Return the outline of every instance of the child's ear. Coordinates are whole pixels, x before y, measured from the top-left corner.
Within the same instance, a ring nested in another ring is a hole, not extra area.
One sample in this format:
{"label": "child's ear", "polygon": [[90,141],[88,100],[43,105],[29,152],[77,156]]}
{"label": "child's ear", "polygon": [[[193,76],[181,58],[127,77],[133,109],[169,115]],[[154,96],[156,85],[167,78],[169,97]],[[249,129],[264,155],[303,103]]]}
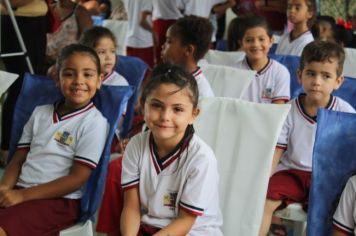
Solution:
{"label": "child's ear", "polygon": [[344,81],[344,77],[345,76],[341,75],[336,78],[336,82],[334,86],[334,90],[335,90],[339,89],[342,84]]}
{"label": "child's ear", "polygon": [[200,113],[200,108],[196,107],[198,108],[193,108],[192,117],[191,121],[189,123],[191,126],[193,123],[196,119]]}
{"label": "child's ear", "polygon": [[196,49],[194,45],[190,44],[189,43],[186,47],[186,51],[184,52],[186,52],[186,56],[193,55],[194,55],[194,53]]}
{"label": "child's ear", "polygon": [[302,81],[302,72],[299,68],[297,71],[297,77],[299,84],[302,84],[301,79]]}

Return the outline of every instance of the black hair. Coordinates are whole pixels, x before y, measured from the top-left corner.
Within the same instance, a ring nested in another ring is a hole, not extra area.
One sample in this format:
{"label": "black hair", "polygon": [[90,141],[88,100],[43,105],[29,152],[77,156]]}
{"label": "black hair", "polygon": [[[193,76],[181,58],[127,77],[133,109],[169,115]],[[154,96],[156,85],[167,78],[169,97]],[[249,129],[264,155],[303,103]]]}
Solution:
{"label": "black hair", "polygon": [[100,60],[97,54],[94,50],[93,48],[84,45],[78,44],[71,44],[67,46],[66,46],[61,50],[56,62],[56,67],[58,74],[61,69],[64,62],[65,61],[71,56],[75,54],[86,54],[91,57],[94,62],[95,63],[98,74],[102,73],[101,72],[101,69]]}
{"label": "black hair", "polygon": [[272,32],[267,21],[264,17],[260,16],[247,16],[249,17],[245,17],[243,21],[243,26],[241,31],[242,37],[242,39],[247,30],[257,27],[261,27],[265,29],[269,38],[272,38]]}
{"label": "black hair", "polygon": [[189,73],[181,67],[179,66],[166,63],[162,63],[154,68],[150,77],[144,86],[140,98],[140,103],[142,107],[143,107],[149,94],[159,86],[162,84],[173,84],[180,88],[178,90],[188,89],[193,104],[193,108],[196,108],[198,104],[199,96],[198,86],[195,78]]}
{"label": "black hair", "polygon": [[242,40],[244,32],[243,27],[245,27],[244,24],[244,17],[235,17],[230,23],[228,27],[227,38],[227,45],[228,51],[236,51],[240,49],[241,47],[240,43]]}
{"label": "black hair", "polygon": [[117,47],[116,42],[116,38],[112,31],[107,28],[99,26],[93,26],[93,27],[86,29],[82,34],[79,40],[79,43],[87,46],[93,48],[95,48],[99,40],[103,38],[110,38],[113,42],[115,46],[116,47]]}
{"label": "black hair", "polygon": [[213,27],[211,23],[208,19],[202,17],[194,16],[186,16],[179,19],[171,26],[171,30],[172,34],[180,38],[182,45],[187,45],[192,44],[195,48],[194,55],[193,55],[196,62],[203,58],[209,49],[213,31]]}
{"label": "black hair", "polygon": [[331,27],[334,37],[336,36],[336,31],[335,33],[336,27],[336,23],[335,19],[331,16],[325,15],[320,15],[322,16],[317,16],[315,21],[313,25],[311,26],[310,30],[315,40],[320,38],[320,32],[319,25],[325,23],[329,24]]}
{"label": "black hair", "polygon": [[[308,20],[307,24],[310,29],[314,23],[316,16],[317,9],[317,5],[315,0],[304,0],[306,5],[307,5],[308,9],[308,12],[312,13],[312,17],[309,19]],[[289,3],[287,6],[287,10],[289,7]]]}
{"label": "black hair", "polygon": [[337,72],[337,76],[340,76],[342,74],[344,61],[345,59],[345,52],[343,48],[338,44],[334,42],[316,40],[306,45],[304,49],[303,50],[300,61],[300,70],[302,71],[307,63],[316,62],[320,62],[329,61],[332,59],[336,59],[338,64]]}

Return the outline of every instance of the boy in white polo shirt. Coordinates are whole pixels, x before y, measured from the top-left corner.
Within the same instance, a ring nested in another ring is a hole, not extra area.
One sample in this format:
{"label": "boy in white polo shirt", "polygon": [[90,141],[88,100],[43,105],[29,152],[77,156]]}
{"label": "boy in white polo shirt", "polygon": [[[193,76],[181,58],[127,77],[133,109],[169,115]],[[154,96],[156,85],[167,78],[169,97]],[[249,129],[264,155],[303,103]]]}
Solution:
{"label": "boy in white polo shirt", "polygon": [[306,210],[307,208],[312,166],[312,157],[316,128],[317,128],[316,117],[318,108],[323,108],[338,111],[355,113],[355,110],[347,102],[330,94],[340,87],[343,81],[342,70],[345,57],[345,53],[342,47],[334,43],[330,42],[315,41],[309,44],[305,47],[301,57],[300,69],[298,72],[298,79],[304,88],[305,94],[301,94],[290,102],[292,106],[281,132],[274,155],[272,169],[273,174],[270,178],[262,223],[260,231],[260,235],[266,235],[268,231],[273,213],[276,209],[280,209],[294,202],[302,202]]}

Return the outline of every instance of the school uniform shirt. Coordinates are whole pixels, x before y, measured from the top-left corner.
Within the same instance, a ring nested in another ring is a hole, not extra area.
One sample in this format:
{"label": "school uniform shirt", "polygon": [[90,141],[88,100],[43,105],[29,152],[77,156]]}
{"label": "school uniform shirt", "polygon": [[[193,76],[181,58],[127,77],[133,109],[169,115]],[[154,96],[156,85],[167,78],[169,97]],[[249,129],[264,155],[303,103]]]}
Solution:
{"label": "school uniform shirt", "polygon": [[[30,148],[27,157],[22,167],[18,181],[16,185],[26,188],[46,183],[67,175],[68,175],[74,162],[78,162],[91,168],[95,169],[103,151],[106,140],[108,128],[107,121],[91,102],[87,105],[70,113],[60,116],[56,111],[58,103],[46,105],[36,107],[29,120],[24,127],[21,139],[18,143],[17,148]],[[82,190],[80,189],[63,197],[77,199],[82,197]]]}
{"label": "school uniform shirt", "polygon": [[334,214],[333,219],[333,225],[336,230],[345,233],[349,235],[356,235],[356,204],[356,176],[352,176],[348,181],[344,189],[337,208]]}
{"label": "school uniform shirt", "polygon": [[198,217],[188,235],[193,236],[203,235],[212,236],[218,236],[222,234],[219,228],[222,224],[222,219],[219,207],[218,180],[217,163],[213,152],[209,146],[197,136],[193,134],[185,141],[180,143],[171,153],[164,157],[160,158],[157,155],[151,132],[147,131],[135,136],[131,139],[125,151],[123,159],[122,179],[121,181],[123,190],[138,186],[141,206],[141,222],[154,227],[163,228],[177,218],[179,209],[180,208]]}
{"label": "school uniform shirt", "polygon": [[111,71],[113,72],[105,76],[102,82],[103,85],[116,86],[128,86],[129,84],[125,78],[121,75],[115,71]]}
{"label": "school uniform shirt", "polygon": [[303,50],[306,45],[314,40],[312,33],[309,31],[307,31],[301,35],[297,38],[293,40],[291,40],[291,33],[286,33],[282,35],[277,45],[276,51],[275,54],[291,55],[300,56],[301,56]]}
{"label": "school uniform shirt", "polygon": [[183,16],[180,9],[179,9],[182,5],[180,0],[146,0],[152,2],[153,7],[152,16],[152,20],[163,19],[163,20],[172,19],[178,19],[182,17]]}
{"label": "school uniform shirt", "polygon": [[[316,117],[311,117],[305,112],[300,99],[306,94],[302,94],[290,101],[291,109],[284,124],[277,143],[277,148],[286,150],[282,156],[279,164],[277,167],[277,171],[281,170],[292,169],[307,171],[312,171],[312,157],[315,137],[317,125],[316,121]],[[325,109],[344,112],[355,113],[355,111],[352,106],[340,98],[335,96],[331,96],[330,100]]]}
{"label": "school uniform shirt", "polygon": [[[275,60],[268,58],[268,61],[264,68],[257,72],[254,79],[251,82],[245,93],[243,94],[242,99],[253,102],[262,103],[271,103],[280,100],[289,101],[290,97],[290,73],[286,67]],[[248,70],[253,70],[248,61],[246,57],[237,64],[236,68]]]}
{"label": "school uniform shirt", "polygon": [[152,47],[153,43],[152,32],[149,31],[140,26],[140,16],[142,12],[146,11],[151,12],[152,10],[152,2],[148,1],[138,0],[123,0],[124,5],[126,10],[128,14],[128,27],[126,39],[126,44],[128,47],[139,48],[145,48]]}
{"label": "school uniform shirt", "polygon": [[199,94],[199,98],[206,97],[213,97],[215,96],[211,87],[210,84],[200,68],[197,69],[197,70],[192,73],[197,82]]}

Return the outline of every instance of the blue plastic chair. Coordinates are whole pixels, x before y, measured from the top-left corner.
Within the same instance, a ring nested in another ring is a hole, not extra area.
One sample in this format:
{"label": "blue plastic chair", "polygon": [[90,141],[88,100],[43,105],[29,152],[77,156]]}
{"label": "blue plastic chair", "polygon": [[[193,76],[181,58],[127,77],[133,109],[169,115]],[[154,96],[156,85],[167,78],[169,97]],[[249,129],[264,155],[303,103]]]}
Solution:
{"label": "blue plastic chair", "polygon": [[299,93],[301,86],[298,81],[297,76],[297,71],[299,70],[300,64],[300,56],[284,55],[271,54],[268,56],[273,59],[286,66],[290,73],[291,78],[290,91],[291,99],[296,97],[300,94]]}
{"label": "blue plastic chair", "polygon": [[137,57],[125,56],[119,55],[121,56],[117,56],[118,63],[115,69],[118,73],[125,77],[129,84],[130,85],[136,88],[133,94],[129,100],[127,106],[127,108],[122,128],[119,135],[123,138],[127,137],[131,128],[134,115],[135,104],[136,104],[138,97],[142,81],[143,81],[146,71],[149,68],[147,64]]}
{"label": "blue plastic chair", "polygon": [[[96,211],[100,202],[104,186],[104,182],[110,155],[111,143],[119,120],[124,110],[124,106],[133,93],[134,89],[130,86],[102,86],[92,101],[107,119],[110,125],[110,129],[102,156],[96,168],[92,173],[84,188],[84,193],[81,202],[81,216],[79,220],[81,223],[92,218]],[[36,106],[53,103],[63,97],[54,82],[54,81],[46,77],[28,74],[25,74],[23,85],[15,107],[13,122],[12,133],[10,141],[10,157],[12,156],[15,150],[22,133],[23,127],[29,118]]]}
{"label": "blue plastic chair", "polygon": [[313,155],[313,163],[312,184],[310,189],[307,231],[307,236],[326,236],[331,235],[332,229],[332,217],[337,206],[338,200],[349,177],[356,172],[356,160],[355,156],[356,150],[356,114],[338,112],[320,109],[317,118],[317,129]]}

